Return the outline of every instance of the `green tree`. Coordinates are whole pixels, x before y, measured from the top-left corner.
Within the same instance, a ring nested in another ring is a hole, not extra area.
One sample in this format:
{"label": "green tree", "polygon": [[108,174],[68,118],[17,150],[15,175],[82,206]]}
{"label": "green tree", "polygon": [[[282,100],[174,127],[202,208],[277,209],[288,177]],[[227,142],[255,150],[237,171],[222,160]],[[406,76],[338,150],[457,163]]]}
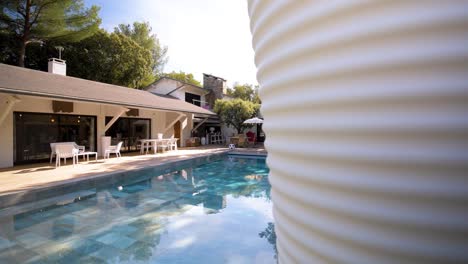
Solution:
{"label": "green tree", "polygon": [[186,73],[182,71],[177,72],[173,71],[170,73],[166,73],[162,75],[165,77],[166,77],[181,81],[187,83],[192,84],[197,86],[201,86],[201,85],[200,81],[196,80],[193,75],[194,74],[188,73]]}
{"label": "green tree", "polygon": [[99,30],[96,34],[79,42],[61,44],[65,47],[63,56],[67,61],[67,73],[72,76],[107,83],[125,86],[133,88],[139,88],[143,86],[146,77],[152,73],[152,61],[150,51],[142,47],[130,38],[122,34],[113,33],[109,33],[104,30]]}
{"label": "green tree", "polygon": [[163,46],[160,42],[156,35],[151,33],[152,29],[148,22],[134,22],[133,26],[129,24],[121,24],[114,29],[114,33],[118,34],[122,34],[130,38],[143,48],[149,50],[151,54],[152,61],[151,62],[152,74],[146,76],[144,81],[146,85],[148,85],[153,82],[154,82],[157,76],[161,75],[162,71],[164,67],[167,62],[167,46]]}
{"label": "green tree", "polygon": [[[90,36],[98,30],[101,20],[98,15],[99,7],[93,6],[89,8],[85,8],[82,0],[2,0],[0,3],[0,30],[2,37],[7,37],[11,40],[14,40],[14,46],[10,45],[10,51],[15,51],[15,56],[10,55],[7,59],[3,54],[0,58],[5,59],[14,60],[20,67],[25,67],[25,60],[26,48],[30,43],[37,42],[41,43],[50,40],[59,40],[71,42],[78,41]],[[8,52],[8,49],[2,49],[3,51]]]}
{"label": "green tree", "polygon": [[253,87],[253,86],[249,84],[245,84],[241,85],[236,83],[234,86],[234,88],[230,89],[227,90],[227,94],[232,97],[256,103],[261,103],[260,99],[258,95],[258,86]]}
{"label": "green tree", "polygon": [[214,110],[218,115],[223,123],[236,129],[239,135],[241,133],[245,127],[249,127],[249,125],[242,124],[244,121],[257,115],[259,108],[259,104],[237,98],[232,100],[216,100],[215,103]]}
{"label": "green tree", "polygon": [[12,35],[5,31],[0,31],[0,61],[1,63],[12,64],[18,64],[17,61],[17,56],[18,44],[15,39]]}

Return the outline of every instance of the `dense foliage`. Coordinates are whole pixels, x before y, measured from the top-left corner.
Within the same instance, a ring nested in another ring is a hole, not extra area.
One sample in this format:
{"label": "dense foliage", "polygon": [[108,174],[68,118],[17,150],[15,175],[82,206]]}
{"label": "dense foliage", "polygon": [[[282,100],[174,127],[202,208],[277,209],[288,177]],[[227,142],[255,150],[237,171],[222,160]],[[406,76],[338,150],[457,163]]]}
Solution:
{"label": "dense foliage", "polygon": [[151,65],[152,73],[146,75],[143,79],[141,83],[141,87],[146,86],[155,81],[156,78],[161,75],[164,67],[167,62],[167,46],[163,46],[160,42],[156,35],[151,33],[152,29],[148,22],[134,22],[133,27],[128,24],[121,24],[114,29],[114,33],[124,35],[131,38],[134,41],[141,47],[149,51],[151,55]]}
{"label": "dense foliage", "polygon": [[63,47],[62,58],[67,61],[67,75],[102,82],[136,88],[141,88],[148,85],[161,75],[163,68],[167,61],[167,47],[161,45],[156,35],[152,33],[150,25],[145,22],[136,22],[131,25],[121,24],[111,33],[99,28],[100,20],[98,13],[99,9],[96,5],[85,9],[82,0],[77,1],[63,0],[25,0],[17,1],[9,0],[0,2],[0,63],[15,64],[34,69],[46,71],[48,58],[58,57],[57,47]]}
{"label": "dense foliage", "polygon": [[70,44],[65,47],[66,51],[64,58],[67,59],[67,64],[69,75],[91,80],[135,88],[139,88],[145,85],[145,80],[152,77],[152,65],[151,52],[147,49],[143,48],[130,38],[124,35],[115,33],[109,33],[101,29],[97,34],[80,42]]}
{"label": "dense foliage", "polygon": [[85,8],[82,0],[2,0],[0,3],[0,36],[1,40],[0,53],[0,59],[5,62],[25,67],[25,61],[26,47],[32,43],[41,43],[52,40],[60,41],[73,42],[81,40],[92,35],[98,30],[101,20],[98,15],[99,8],[96,5],[89,8]]}
{"label": "dense foliage", "polygon": [[56,46],[60,46],[65,47],[61,57],[67,61],[67,75],[85,79],[124,86],[134,88],[139,88],[145,86],[145,80],[149,77],[151,79],[153,75],[151,53],[149,50],[143,48],[130,38],[124,35],[115,33],[110,33],[101,29],[94,35],[78,42],[67,42],[49,41],[47,44],[41,45],[34,44],[28,49],[27,54],[26,67],[46,71],[47,69],[47,58],[56,57],[57,53]]}
{"label": "dense foliage", "polygon": [[258,93],[258,86],[253,87],[252,85],[248,84],[238,85],[240,84],[235,84],[234,88],[230,89],[227,90],[227,94],[232,97],[237,98],[259,104],[261,103]]}
{"label": "dense foliage", "polygon": [[242,133],[243,129],[249,126],[243,124],[244,121],[257,115],[259,110],[260,105],[259,104],[237,98],[232,100],[216,100],[214,110],[218,115],[223,123],[236,129],[238,134]]}
{"label": "dense foliage", "polygon": [[194,74],[188,73],[186,73],[182,71],[177,72],[173,71],[170,73],[166,73],[162,76],[167,77],[177,80],[187,83],[202,87],[200,81],[196,80],[193,75]]}

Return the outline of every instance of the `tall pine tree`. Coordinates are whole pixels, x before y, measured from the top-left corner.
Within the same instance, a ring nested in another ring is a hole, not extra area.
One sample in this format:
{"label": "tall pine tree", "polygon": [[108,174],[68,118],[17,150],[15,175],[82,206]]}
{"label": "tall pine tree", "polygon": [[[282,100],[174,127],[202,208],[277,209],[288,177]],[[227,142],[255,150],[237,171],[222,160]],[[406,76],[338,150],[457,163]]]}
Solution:
{"label": "tall pine tree", "polygon": [[[59,40],[71,42],[78,41],[90,36],[98,30],[101,20],[98,15],[99,7],[93,6],[89,8],[85,8],[82,0],[2,0],[0,3],[0,31],[1,37],[15,43],[14,49],[16,50],[14,59],[19,66],[24,67],[26,50],[27,45],[34,42],[42,42],[50,40]],[[3,57],[7,56],[2,54]]]}

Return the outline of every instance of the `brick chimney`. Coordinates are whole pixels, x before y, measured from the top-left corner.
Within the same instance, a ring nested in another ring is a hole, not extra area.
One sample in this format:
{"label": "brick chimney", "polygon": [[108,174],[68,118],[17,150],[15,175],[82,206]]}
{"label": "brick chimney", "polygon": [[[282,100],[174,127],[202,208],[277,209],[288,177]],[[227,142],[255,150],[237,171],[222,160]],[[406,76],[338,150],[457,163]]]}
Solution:
{"label": "brick chimney", "polygon": [[206,100],[209,104],[210,106],[214,106],[214,103],[216,99],[222,99],[227,92],[227,89],[226,80],[222,78],[208,74],[203,73],[203,87],[212,91],[206,96]]}

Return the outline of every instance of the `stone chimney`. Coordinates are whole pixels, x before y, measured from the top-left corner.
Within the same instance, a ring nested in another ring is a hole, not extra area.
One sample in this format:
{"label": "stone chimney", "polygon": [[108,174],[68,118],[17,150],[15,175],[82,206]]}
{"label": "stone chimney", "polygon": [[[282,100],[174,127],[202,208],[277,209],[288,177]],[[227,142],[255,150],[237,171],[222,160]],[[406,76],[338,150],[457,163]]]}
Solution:
{"label": "stone chimney", "polygon": [[214,106],[214,103],[216,99],[222,99],[227,92],[227,88],[226,81],[225,79],[208,74],[203,73],[203,88],[211,90],[211,93],[206,96],[206,100],[209,104],[210,106]]}
{"label": "stone chimney", "polygon": [[48,61],[48,72],[51,73],[62,75],[66,76],[66,65],[65,60],[63,60],[55,58],[50,58]]}

